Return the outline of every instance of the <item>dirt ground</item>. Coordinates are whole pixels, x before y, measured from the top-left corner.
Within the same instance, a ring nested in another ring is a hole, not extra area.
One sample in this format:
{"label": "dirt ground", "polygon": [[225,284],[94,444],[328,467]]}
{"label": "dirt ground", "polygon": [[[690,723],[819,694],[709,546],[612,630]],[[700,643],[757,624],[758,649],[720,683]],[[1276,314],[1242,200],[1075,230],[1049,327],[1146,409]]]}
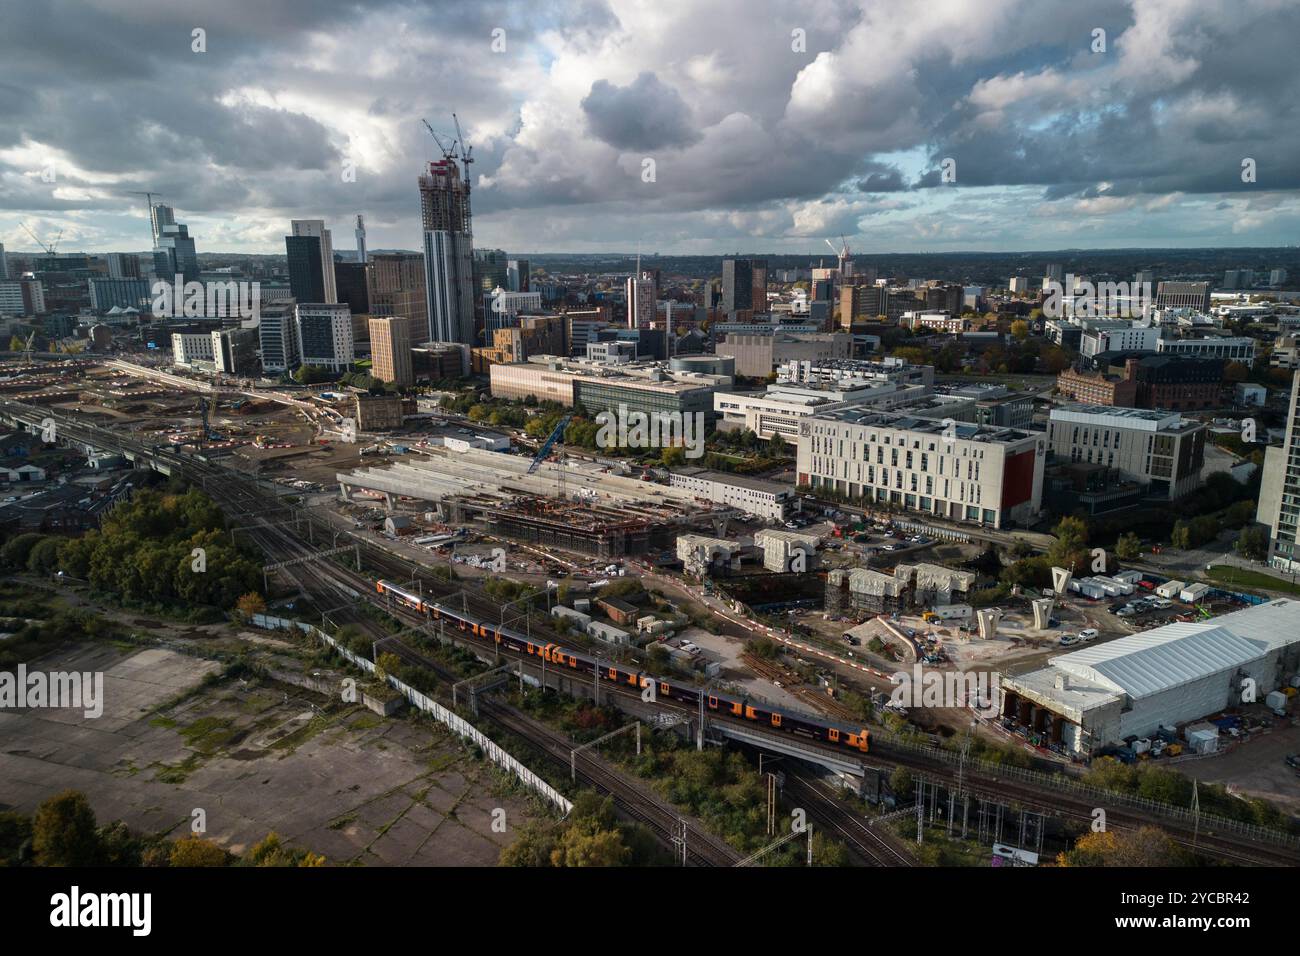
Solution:
{"label": "dirt ground", "polygon": [[[0,806],[30,813],[45,798],[69,787],[85,792],[101,822],[121,818],[134,830],[178,836],[188,831],[197,808],[206,814],[206,835],[237,854],[273,830],[292,843],[325,855],[331,864],[492,866],[519,826],[537,815],[532,801],[489,763],[472,757],[454,736],[430,723],[378,716],[367,709],[280,684],[229,680],[214,686],[201,686],[216,664],[172,651],[96,644],[69,648],[29,667],[53,670],[102,671],[105,675],[105,708],[101,719],[87,719],[81,711],[35,709],[0,711]],[[492,832],[492,813],[505,809],[506,833]]]}
{"label": "dirt ground", "polygon": [[1285,756],[1300,752],[1300,725],[1293,720],[1291,726],[1257,735],[1216,756],[1174,762],[1169,766],[1188,776],[1206,782],[1223,784],[1234,792],[1266,799],[1293,813],[1300,813],[1300,774],[1285,763]]}

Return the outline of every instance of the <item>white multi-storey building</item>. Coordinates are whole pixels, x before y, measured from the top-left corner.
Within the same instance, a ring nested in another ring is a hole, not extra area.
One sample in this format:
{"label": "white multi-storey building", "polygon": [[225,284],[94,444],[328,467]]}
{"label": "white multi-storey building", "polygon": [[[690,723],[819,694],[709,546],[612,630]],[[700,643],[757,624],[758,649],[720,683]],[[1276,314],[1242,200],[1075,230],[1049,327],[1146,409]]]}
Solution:
{"label": "white multi-storey building", "polygon": [[1069,405],[1051,409],[1048,438],[1052,452],[1059,458],[1075,463],[1096,464],[1115,469],[1125,477],[1145,487],[1149,495],[1174,500],[1200,487],[1204,459],[1205,425],[1174,412],[1092,405]]}
{"label": "white multi-storey building", "polygon": [[346,371],[355,359],[350,307],[346,304],[300,304],[295,306],[295,320],[298,354],[302,364],[326,368],[334,372]]}
{"label": "white multi-storey building", "polygon": [[192,367],[197,364],[213,364],[215,355],[213,345],[212,333],[172,333],[173,363],[180,366]]}
{"label": "white multi-storey building", "polygon": [[788,485],[742,476],[694,468],[685,468],[674,471],[670,476],[670,486],[690,491],[698,497],[714,503],[728,505],[744,512],[767,518],[785,519],[796,499],[796,492]]}
{"label": "white multi-storey building", "polygon": [[1200,358],[1215,358],[1251,364],[1255,359],[1256,341],[1251,337],[1206,337],[1202,338],[1158,339],[1156,350],[1161,353],[1189,356]]}
{"label": "white multi-storey building", "polygon": [[850,408],[818,415],[800,422],[797,463],[798,484],[820,491],[826,491],[869,502],[904,508],[946,519],[1000,528],[1031,520],[1039,512],[1047,441],[1043,434],[1008,428],[999,428]]}

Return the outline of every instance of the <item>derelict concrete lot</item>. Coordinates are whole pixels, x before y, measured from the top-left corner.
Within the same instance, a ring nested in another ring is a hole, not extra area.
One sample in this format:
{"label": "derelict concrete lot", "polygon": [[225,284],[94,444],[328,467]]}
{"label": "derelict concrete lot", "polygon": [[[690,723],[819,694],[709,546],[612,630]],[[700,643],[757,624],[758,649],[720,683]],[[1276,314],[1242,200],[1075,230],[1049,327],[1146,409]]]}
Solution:
{"label": "derelict concrete lot", "polygon": [[[452,735],[429,723],[379,716],[367,710],[282,685],[232,679],[202,687],[204,677],[219,670],[215,663],[163,649],[127,649],[98,644],[67,648],[29,666],[29,670],[105,671],[104,716],[87,720],[80,710],[33,709],[0,711],[0,807],[31,813],[42,800],[69,787],[86,793],[100,823],[120,818],[134,830],[178,837],[188,833],[194,809],[206,811],[207,836],[233,852],[240,853],[272,831],[295,844],[325,855],[330,864],[495,866],[500,850],[535,812],[524,792],[508,784],[489,762],[474,759]],[[497,807],[505,810],[506,833],[492,832],[492,813]]]}

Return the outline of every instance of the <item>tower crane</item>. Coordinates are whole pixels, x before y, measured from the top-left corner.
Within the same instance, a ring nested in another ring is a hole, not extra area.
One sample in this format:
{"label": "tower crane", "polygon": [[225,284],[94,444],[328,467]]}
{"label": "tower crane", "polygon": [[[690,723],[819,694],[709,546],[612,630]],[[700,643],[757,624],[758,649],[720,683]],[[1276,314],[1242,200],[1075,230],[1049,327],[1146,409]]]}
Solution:
{"label": "tower crane", "polygon": [[[529,476],[535,473],[545,459],[551,448],[561,439],[572,419],[573,415],[567,415],[560,420],[556,427],[540,447],[526,472]],[[562,501],[565,497],[565,470],[566,464],[563,451],[561,450],[558,463],[558,496]]]}
{"label": "tower crane", "polygon": [[445,160],[450,160],[454,158],[455,154],[456,143],[454,141],[450,148],[445,144],[443,140],[423,117],[421,121],[433,138],[441,151]]}
{"label": "tower crane", "polygon": [[[161,194],[154,193],[149,191],[128,191],[133,195],[140,195],[146,197],[147,207],[147,217],[149,221],[152,235],[154,231],[154,219],[153,215],[154,197],[157,196],[161,199]],[[157,236],[152,236],[156,240]]]}
{"label": "tower crane", "polygon": [[465,142],[456,114],[453,111],[452,116],[456,131],[459,154],[463,167],[466,182],[468,185],[469,179],[468,167],[474,161],[472,157],[472,147]]}
{"label": "tower crane", "polygon": [[52,242],[48,244],[44,242],[24,223],[20,222],[21,226],[46,253],[51,256],[55,256],[57,246],[63,233],[61,228]]}

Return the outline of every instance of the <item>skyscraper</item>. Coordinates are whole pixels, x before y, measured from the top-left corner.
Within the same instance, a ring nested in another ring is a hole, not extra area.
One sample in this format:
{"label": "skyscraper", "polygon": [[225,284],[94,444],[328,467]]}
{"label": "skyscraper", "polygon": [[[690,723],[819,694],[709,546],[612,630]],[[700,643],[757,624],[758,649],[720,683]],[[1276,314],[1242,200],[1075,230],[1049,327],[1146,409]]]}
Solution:
{"label": "skyscraper", "polygon": [[411,344],[407,320],[401,317],[370,317],[369,322],[369,334],[371,346],[372,376],[381,381],[394,383],[398,385],[410,385],[414,382]]}
{"label": "skyscraper", "polygon": [[515,292],[529,292],[530,269],[528,260],[524,259],[507,260],[507,290]]}
{"label": "skyscraper", "polygon": [[[107,259],[109,278],[126,279],[135,279],[140,278],[140,264],[137,255],[125,253],[108,253]],[[0,259],[3,259],[3,248],[0,246]]]}
{"label": "skyscraper", "polygon": [[366,243],[366,233],[363,216],[359,213],[356,218],[356,223],[355,234],[357,246],[356,261],[361,264],[365,264],[368,260],[368,253]]}
{"label": "skyscraper", "polygon": [[311,301],[294,295],[301,301],[310,301],[331,304],[338,302],[337,296],[331,235],[330,231],[326,228],[323,220],[291,220],[291,233],[293,237],[316,237],[319,241],[320,271],[323,278],[323,298]]}
{"label": "skyscraper", "polygon": [[469,185],[453,158],[429,162],[427,172],[418,179],[421,202],[428,330],[428,340],[474,344],[474,299],[472,256],[472,230]]}
{"label": "skyscraper", "polygon": [[626,280],[625,290],[627,306],[628,329],[648,329],[656,317],[657,289],[654,274],[649,272],[640,272],[639,274],[631,276]]}
{"label": "skyscraper", "polygon": [[3,244],[0,244],[0,279],[9,279],[7,260]]}
{"label": "skyscraper", "polygon": [[154,247],[158,247],[165,225],[175,225],[174,208],[163,203],[154,203],[151,207],[151,224]]}
{"label": "skyscraper", "polygon": [[751,307],[755,313],[764,313],[768,312],[767,303],[767,265],[766,260],[756,260],[750,261],[752,284]]}
{"label": "skyscraper", "polygon": [[1292,381],[1285,435],[1281,447],[1269,446],[1265,451],[1256,520],[1268,527],[1268,563],[1273,566],[1292,571],[1300,569],[1300,419],[1300,374],[1295,374]]}
{"label": "skyscraper", "polygon": [[[161,231],[153,248],[153,272],[164,282],[174,282],[176,276],[182,276],[187,283],[199,279],[199,258],[194,249],[194,239],[190,239],[190,231],[183,222],[168,221],[161,224]],[[159,205],[154,210],[166,209],[166,219],[172,219],[172,208]]]}
{"label": "skyscraper", "polygon": [[326,295],[320,237],[291,235],[285,237],[291,295],[299,302],[324,303]]}
{"label": "skyscraper", "polygon": [[722,297],[720,307],[722,312],[729,313],[753,309],[753,274],[750,259],[724,259],[722,265]]}

